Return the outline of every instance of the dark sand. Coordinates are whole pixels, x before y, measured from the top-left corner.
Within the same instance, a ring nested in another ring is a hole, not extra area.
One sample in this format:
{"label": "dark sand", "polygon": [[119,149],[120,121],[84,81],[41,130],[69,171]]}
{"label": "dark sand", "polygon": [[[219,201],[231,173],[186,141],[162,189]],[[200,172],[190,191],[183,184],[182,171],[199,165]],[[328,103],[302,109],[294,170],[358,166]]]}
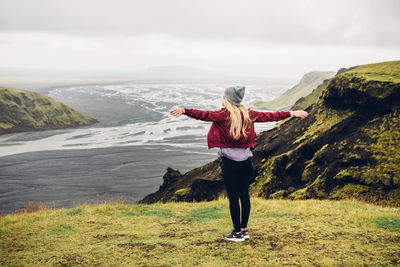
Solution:
{"label": "dark sand", "polygon": [[136,146],[118,147],[76,150],[66,150],[35,152],[13,155],[0,158],[0,209],[3,214],[9,213],[26,206],[29,201],[37,202],[42,201],[52,208],[72,207],[85,201],[93,203],[112,198],[123,197],[132,202],[142,198],[148,194],[156,191],[162,183],[162,177],[166,170],[166,165],[178,169],[183,173],[217,158],[216,150],[209,150],[205,148],[182,148],[163,145],[149,146]]}

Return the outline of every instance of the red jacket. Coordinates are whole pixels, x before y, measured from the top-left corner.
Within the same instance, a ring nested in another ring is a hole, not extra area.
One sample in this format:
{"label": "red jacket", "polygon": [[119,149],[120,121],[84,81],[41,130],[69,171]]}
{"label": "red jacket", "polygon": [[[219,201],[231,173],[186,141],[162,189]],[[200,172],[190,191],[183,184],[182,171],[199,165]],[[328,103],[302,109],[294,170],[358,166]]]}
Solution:
{"label": "red jacket", "polygon": [[[242,134],[238,140],[234,140],[230,135],[229,121],[230,117],[227,108],[222,108],[217,111],[209,111],[193,109],[185,109],[184,114],[192,118],[204,121],[209,121],[213,122],[208,133],[207,138],[208,148],[218,147],[225,148],[229,147],[236,148],[242,148],[249,147],[254,148],[254,143],[256,135],[253,123],[246,133],[247,137]],[[279,121],[291,116],[289,111],[273,112],[262,112],[248,109],[250,118],[254,122],[258,122]]]}

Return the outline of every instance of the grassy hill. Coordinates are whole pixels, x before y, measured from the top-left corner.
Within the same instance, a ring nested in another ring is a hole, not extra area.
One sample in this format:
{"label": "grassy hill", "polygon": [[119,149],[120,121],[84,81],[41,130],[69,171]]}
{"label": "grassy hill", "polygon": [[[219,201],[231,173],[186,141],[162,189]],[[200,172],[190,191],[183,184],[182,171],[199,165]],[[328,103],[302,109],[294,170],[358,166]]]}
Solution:
{"label": "grassy hill", "polygon": [[256,100],[249,104],[249,107],[257,109],[274,110],[286,110],[290,108],[297,100],[310,94],[313,90],[315,88],[326,80],[332,78],[335,74],[335,72],[329,72],[316,71],[305,74],[299,83],[292,88],[288,90],[280,96],[272,100],[266,101]]}
{"label": "grassy hill", "polygon": [[[360,66],[337,75],[321,88],[320,97],[305,109],[310,113],[306,119],[289,118],[282,121],[274,128],[259,134],[256,140],[253,161],[258,175],[251,187],[251,195],[267,198],[311,199],[340,199],[355,198],[377,203],[400,206],[400,61],[393,61]],[[164,183],[158,191],[145,197],[141,202],[148,203],[173,200],[186,201],[211,200],[217,198],[224,189],[221,176],[220,159],[211,162],[182,174],[172,168],[168,168],[164,178]]]}
{"label": "grassy hill", "polygon": [[293,110],[305,110],[316,101],[318,100],[318,99],[322,94],[323,90],[325,90],[329,84],[330,80],[326,79],[328,80],[325,80],[319,85],[309,94],[303,97],[301,97],[292,105],[290,109]]}
{"label": "grassy hill", "polygon": [[228,242],[222,237],[232,230],[227,199],[223,198],[216,201],[192,203],[174,203],[143,205],[109,204],[79,206],[72,209],[44,210],[22,214],[11,214],[0,217],[0,265],[5,266],[283,266],[394,266],[400,264],[400,209],[377,206],[356,201],[307,200],[303,201],[252,199],[252,209],[249,223],[250,239],[240,243]]}
{"label": "grassy hill", "polygon": [[35,92],[12,88],[4,87],[0,87],[0,134],[27,131],[64,128],[77,126],[88,125],[97,122],[95,118],[83,114],[51,98]]}

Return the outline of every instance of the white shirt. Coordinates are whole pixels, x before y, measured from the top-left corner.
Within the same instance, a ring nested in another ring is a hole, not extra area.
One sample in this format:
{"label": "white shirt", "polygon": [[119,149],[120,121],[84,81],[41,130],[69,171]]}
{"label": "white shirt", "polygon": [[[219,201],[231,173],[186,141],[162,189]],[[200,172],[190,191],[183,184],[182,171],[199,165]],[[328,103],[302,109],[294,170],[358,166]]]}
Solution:
{"label": "white shirt", "polygon": [[219,156],[226,157],[232,160],[237,161],[243,161],[248,159],[248,157],[252,157],[253,155],[251,150],[250,147],[246,147],[248,148],[220,148],[218,152],[217,153]]}

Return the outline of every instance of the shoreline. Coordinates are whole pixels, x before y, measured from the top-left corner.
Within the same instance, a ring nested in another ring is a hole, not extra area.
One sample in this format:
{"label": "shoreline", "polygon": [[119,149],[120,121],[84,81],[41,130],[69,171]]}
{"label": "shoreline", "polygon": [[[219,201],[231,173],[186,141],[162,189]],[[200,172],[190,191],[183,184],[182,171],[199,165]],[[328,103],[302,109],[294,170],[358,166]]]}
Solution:
{"label": "shoreline", "polygon": [[41,128],[32,128],[21,126],[14,126],[11,128],[6,129],[0,128],[0,136],[4,136],[9,134],[13,134],[27,132],[43,131],[52,130],[72,129],[81,127],[90,126],[100,122],[98,120],[94,119],[89,124],[81,125],[78,124],[65,126],[61,125],[40,127]]}

